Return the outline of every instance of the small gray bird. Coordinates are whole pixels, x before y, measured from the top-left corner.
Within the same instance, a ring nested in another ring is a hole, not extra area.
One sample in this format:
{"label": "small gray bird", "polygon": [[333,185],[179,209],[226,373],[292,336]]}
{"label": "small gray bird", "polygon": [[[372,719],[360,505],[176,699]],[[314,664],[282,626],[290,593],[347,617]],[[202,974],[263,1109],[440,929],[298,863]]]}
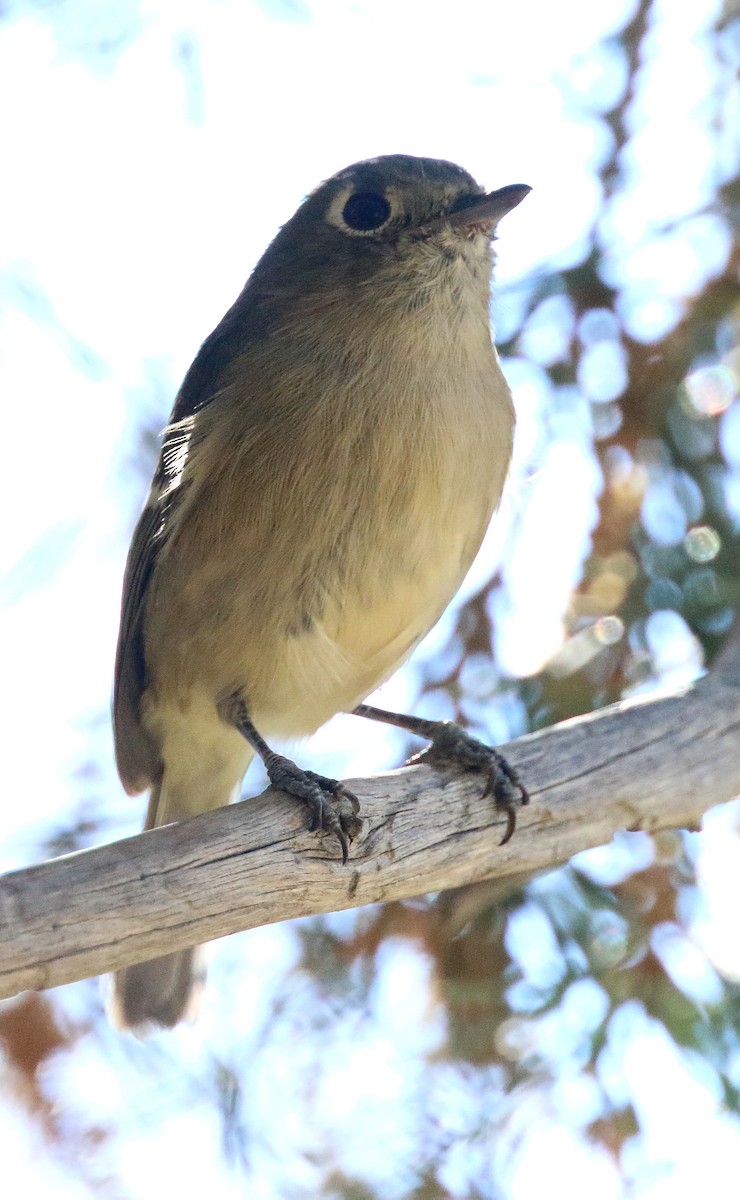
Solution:
{"label": "small gray bird", "polygon": [[[464,578],[498,503],[510,460],[514,421],[511,399],[491,339],[489,308],[493,236],[498,221],[525,197],[530,188],[515,184],[487,194],[464,169],[447,162],[394,154],[352,165],[316,188],[282,228],[257,265],[240,296],[199,351],[178,393],[147,503],[134,535],[126,567],[114,694],[117,769],[129,794],[151,790],[146,828],[190,817],[235,799],[252,754],[260,754],[272,783],[308,804],[314,826],[335,833],[346,861],[348,842],[359,827],[357,799],[337,782],[304,770],[272,751],[264,739],[305,737],[341,710],[391,722],[428,738],[435,753],[487,771],[495,802],[508,813],[507,838],[513,829],[514,796],[526,803],[526,793],[499,754],[451,726],[386,712],[359,703],[402,663],[442,613]],[[110,1007],[114,1021],[122,1028],[173,1025],[189,1010],[197,973],[194,951],[182,951],[115,973]]]}

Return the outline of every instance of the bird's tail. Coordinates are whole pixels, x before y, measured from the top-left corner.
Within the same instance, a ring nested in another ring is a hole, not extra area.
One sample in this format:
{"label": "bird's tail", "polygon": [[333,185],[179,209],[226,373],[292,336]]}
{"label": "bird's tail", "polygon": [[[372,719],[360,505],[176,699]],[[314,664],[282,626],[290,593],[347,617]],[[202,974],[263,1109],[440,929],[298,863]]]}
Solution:
{"label": "bird's tail", "polygon": [[204,977],[201,948],[189,948],[117,971],[112,975],[112,985],[107,1007],[111,1021],[120,1030],[128,1030],[140,1034],[157,1027],[170,1028],[194,1013]]}
{"label": "bird's tail", "polygon": [[[108,1017],[117,1029],[131,1031],[141,1035],[158,1027],[171,1028],[181,1020],[195,1015],[205,976],[203,948],[194,947],[172,953],[113,972],[107,998]],[[164,778],[154,785],[151,792],[145,825],[145,831],[194,814],[192,809],[186,810],[168,790]],[[223,789],[219,795],[202,793],[195,811],[227,803],[230,797],[227,789]]]}

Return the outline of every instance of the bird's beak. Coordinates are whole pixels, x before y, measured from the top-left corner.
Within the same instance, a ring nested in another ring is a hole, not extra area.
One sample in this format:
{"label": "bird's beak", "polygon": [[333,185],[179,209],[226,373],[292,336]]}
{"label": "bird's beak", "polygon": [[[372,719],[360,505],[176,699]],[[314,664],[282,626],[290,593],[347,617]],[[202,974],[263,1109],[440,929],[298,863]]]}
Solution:
{"label": "bird's beak", "polygon": [[488,227],[492,230],[502,218],[522,201],[532,189],[528,185],[515,184],[504,187],[483,196],[466,198],[459,207],[442,216],[434,219],[425,225],[425,232],[433,232],[444,227],[470,227],[478,225]]}

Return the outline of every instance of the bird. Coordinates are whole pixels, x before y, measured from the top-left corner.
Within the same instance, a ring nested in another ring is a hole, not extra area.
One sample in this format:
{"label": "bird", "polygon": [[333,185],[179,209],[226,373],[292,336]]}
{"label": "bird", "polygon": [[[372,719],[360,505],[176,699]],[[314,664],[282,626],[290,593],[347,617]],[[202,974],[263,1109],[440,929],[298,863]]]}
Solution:
{"label": "bird", "polygon": [[[501,495],[512,454],[514,410],[492,338],[489,310],[495,233],[498,223],[531,189],[516,183],[488,193],[465,169],[445,160],[392,154],[351,164],[316,187],[274,237],[233,305],[199,350],[176,397],[148,498],[133,536],[125,570],[113,700],[116,761],[127,793],[150,792],[145,829],[191,817],[235,800],[253,754],[261,756],[271,783],[307,805],[313,827],[336,836],[344,862],[360,824],[358,798],[338,781],[307,771],[271,749],[270,740],[306,738],[339,711],[389,722],[430,739],[431,750],[490,773],[489,787],[513,830],[514,795],[526,803],[526,790],[500,755],[453,726],[387,712],[364,702],[403,662],[447,608],[476,554]],[[114,972],[108,1010],[118,1028],[137,1032],[171,1027],[193,1011],[203,973],[196,950],[182,950]]]}

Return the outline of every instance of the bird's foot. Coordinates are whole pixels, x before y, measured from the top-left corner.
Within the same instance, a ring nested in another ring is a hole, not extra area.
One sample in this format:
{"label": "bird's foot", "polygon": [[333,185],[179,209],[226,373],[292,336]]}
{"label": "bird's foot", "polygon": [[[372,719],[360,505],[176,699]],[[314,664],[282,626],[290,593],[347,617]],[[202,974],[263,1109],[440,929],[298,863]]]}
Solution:
{"label": "bird's foot", "polygon": [[292,760],[272,752],[265,764],[271,785],[306,803],[311,813],[310,830],[332,833],[340,843],[343,865],[348,861],[349,845],[361,829],[362,822],[359,816],[360,802],[354,793],[341,782],[300,768]]}
{"label": "bird's foot", "polygon": [[529,795],[517,772],[498,751],[466,733],[462,728],[452,722],[425,722],[426,727],[423,736],[429,737],[431,745],[413,757],[409,762],[454,763],[467,769],[484,772],[487,776],[483,796],[492,795],[496,808],[507,815],[507,825],[500,846],[509,841],[516,828],[516,815],[519,808],[529,803]]}

